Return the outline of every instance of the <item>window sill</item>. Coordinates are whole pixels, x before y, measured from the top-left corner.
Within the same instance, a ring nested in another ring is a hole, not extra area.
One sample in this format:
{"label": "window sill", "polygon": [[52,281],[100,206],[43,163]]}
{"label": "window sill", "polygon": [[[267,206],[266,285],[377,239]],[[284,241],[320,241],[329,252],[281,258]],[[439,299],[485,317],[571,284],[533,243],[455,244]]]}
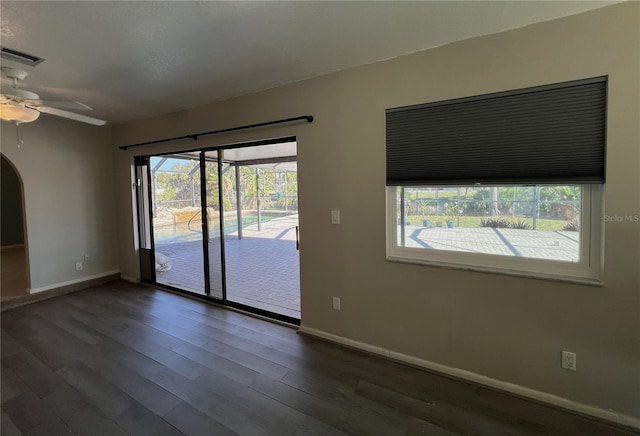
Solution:
{"label": "window sill", "polygon": [[414,264],[449,269],[478,272],[542,280],[557,282],[577,284],[598,287],[604,286],[604,282],[600,279],[585,277],[568,276],[545,274],[538,272],[526,271],[495,267],[455,263],[435,261],[434,260],[411,258],[395,255],[388,255],[385,260],[392,262]]}

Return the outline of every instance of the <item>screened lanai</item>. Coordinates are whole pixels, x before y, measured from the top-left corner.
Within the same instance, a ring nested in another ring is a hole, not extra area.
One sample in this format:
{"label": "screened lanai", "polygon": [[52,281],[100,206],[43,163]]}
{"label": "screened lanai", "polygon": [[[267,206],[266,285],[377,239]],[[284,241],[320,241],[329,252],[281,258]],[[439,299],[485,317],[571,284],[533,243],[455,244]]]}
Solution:
{"label": "screened lanai", "polygon": [[209,296],[230,304],[243,306],[295,319],[300,319],[298,232],[297,167],[295,141],[274,144],[228,149],[169,154],[149,157],[151,232],[153,237],[155,264],[155,282],[189,292]]}

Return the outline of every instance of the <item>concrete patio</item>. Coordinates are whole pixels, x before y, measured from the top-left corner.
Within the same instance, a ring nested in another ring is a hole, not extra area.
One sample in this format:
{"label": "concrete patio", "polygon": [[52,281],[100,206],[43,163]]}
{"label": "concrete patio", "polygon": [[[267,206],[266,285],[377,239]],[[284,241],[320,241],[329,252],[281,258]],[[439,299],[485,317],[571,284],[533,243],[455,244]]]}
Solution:
{"label": "concrete patio", "polygon": [[428,248],[465,252],[480,253],[574,262],[579,261],[579,232],[569,231],[550,231],[479,227],[471,228],[424,227],[410,226],[405,226],[405,247]]}
{"label": "concrete patio", "polygon": [[[291,215],[287,217],[272,219],[262,224],[260,231],[255,223],[243,229],[243,239],[238,239],[236,231],[225,236],[227,293],[228,300],[299,319],[300,311],[299,253],[296,249],[295,230],[297,223],[297,215]],[[193,292],[204,294],[204,283],[202,241],[199,234],[194,233],[189,240],[178,240],[174,239],[164,243],[156,243],[156,251],[169,256],[171,260],[171,270],[157,273],[157,282]],[[209,242],[211,296],[222,298],[220,251],[220,240],[216,238]]]}

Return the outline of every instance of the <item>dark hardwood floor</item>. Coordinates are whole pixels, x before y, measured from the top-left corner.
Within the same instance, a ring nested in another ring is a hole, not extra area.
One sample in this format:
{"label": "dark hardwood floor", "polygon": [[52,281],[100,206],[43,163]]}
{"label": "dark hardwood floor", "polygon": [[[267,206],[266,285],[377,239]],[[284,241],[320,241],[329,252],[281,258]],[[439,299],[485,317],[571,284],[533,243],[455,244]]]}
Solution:
{"label": "dark hardwood floor", "polygon": [[528,435],[624,435],[633,433],[614,426],[344,348],[297,334],[295,330],[184,297],[119,281],[2,312],[1,360],[2,435],[224,435]]}

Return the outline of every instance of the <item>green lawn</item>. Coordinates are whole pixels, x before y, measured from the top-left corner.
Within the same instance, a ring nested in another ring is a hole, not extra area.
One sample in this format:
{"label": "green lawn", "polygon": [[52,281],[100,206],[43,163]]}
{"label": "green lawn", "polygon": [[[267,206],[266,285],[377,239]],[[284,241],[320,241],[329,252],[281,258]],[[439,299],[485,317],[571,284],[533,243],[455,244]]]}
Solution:
{"label": "green lawn", "polygon": [[[448,198],[457,199],[457,192],[453,191],[441,191],[437,192],[431,191],[421,191],[405,190],[405,200],[427,200],[444,199]],[[464,195],[461,195],[461,199],[465,199]],[[463,190],[460,194],[464,194]]]}
{"label": "green lawn", "polygon": [[[555,231],[562,230],[563,228],[568,222],[563,220],[539,219],[537,221],[536,230]],[[423,219],[430,219],[432,227],[435,227],[438,221],[442,222],[442,226],[446,226],[448,220],[448,216],[427,216],[423,217],[419,215],[415,215],[409,216],[407,218],[411,225],[422,226]],[[455,227],[480,227],[480,223],[481,217],[462,216],[455,219]],[[533,224],[533,219],[517,218],[513,218],[510,216],[505,216],[503,217],[496,217],[494,218],[505,219],[511,222],[516,222],[520,220],[524,220],[532,226]]]}

